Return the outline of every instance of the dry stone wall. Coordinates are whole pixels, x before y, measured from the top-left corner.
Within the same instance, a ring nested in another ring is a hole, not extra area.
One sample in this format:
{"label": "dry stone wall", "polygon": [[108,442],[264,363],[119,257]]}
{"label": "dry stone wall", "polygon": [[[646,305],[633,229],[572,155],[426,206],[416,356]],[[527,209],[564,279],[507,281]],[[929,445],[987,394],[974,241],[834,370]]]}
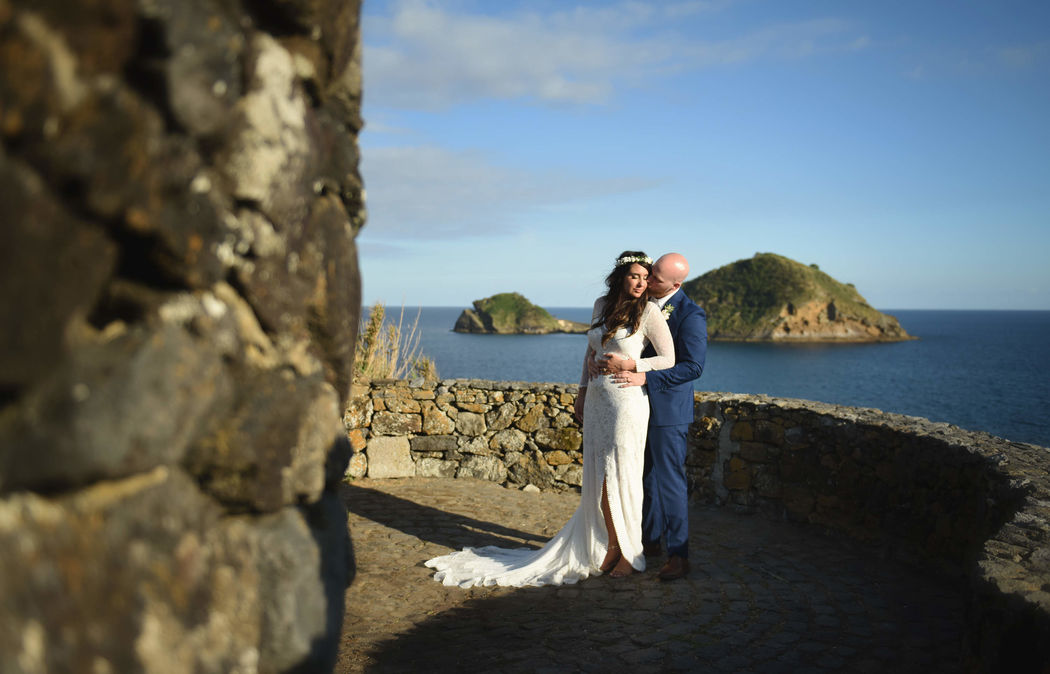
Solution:
{"label": "dry stone wall", "polygon": [[340,421],[349,389],[360,302],[355,236],[365,219],[357,149],[361,81],[358,0],[0,0],[0,322],[0,672],[245,672],[326,671],[334,661],[352,563],[344,509],[335,493],[351,451]]}
{"label": "dry stone wall", "polygon": [[411,386],[406,382],[390,380],[355,387],[344,419],[354,452],[347,473],[352,477],[404,477],[408,476],[475,477],[513,486],[550,490],[578,488],[582,483],[582,434],[572,414],[576,388],[550,384],[526,384],[451,380],[432,386]]}
{"label": "dry stone wall", "polygon": [[[698,393],[686,467],[693,499],[775,518],[797,521],[863,542],[879,554],[970,579],[969,650],[973,671],[1041,672],[1050,658],[1050,449],[1001,439],[920,418],[806,401],[723,393]],[[348,477],[467,476],[491,480],[513,488],[565,490],[580,486],[582,434],[572,415],[576,386],[449,380],[432,385],[389,380],[355,388],[344,418],[353,449]]]}

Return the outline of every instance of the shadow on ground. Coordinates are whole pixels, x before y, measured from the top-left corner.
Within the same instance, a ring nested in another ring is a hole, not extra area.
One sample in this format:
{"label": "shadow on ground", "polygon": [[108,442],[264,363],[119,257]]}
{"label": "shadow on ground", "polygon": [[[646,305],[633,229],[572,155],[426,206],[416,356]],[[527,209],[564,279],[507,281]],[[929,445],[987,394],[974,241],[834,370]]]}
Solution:
{"label": "shadow on ground", "polygon": [[[541,543],[570,515],[576,501],[564,495],[524,494],[485,484],[418,480],[375,482],[346,492],[351,518],[368,549],[362,553],[362,581],[351,590],[340,672],[633,672],[693,671],[716,672],[961,672],[964,593],[955,583],[879,557],[863,547],[820,535],[814,529],[700,506],[691,510],[691,575],[666,584],[655,577],[662,559],[650,559],[650,570],[621,581],[597,576],[576,585],[538,588],[447,588],[435,583],[422,561],[447,549],[492,544],[520,546],[523,539]],[[538,527],[545,519],[554,522],[551,530]]]}
{"label": "shadow on ground", "polygon": [[541,547],[546,540],[532,533],[468,516],[461,515],[425,505],[381,491],[351,484],[342,486],[341,498],[355,514],[424,541],[455,549],[467,546],[478,547],[488,545],[507,547]]}
{"label": "shadow on ground", "polygon": [[[474,599],[431,618],[396,637],[378,644],[370,653],[373,663],[368,672],[404,672],[424,667],[433,672],[486,671],[517,672],[703,671],[722,672],[959,672],[962,667],[960,604],[914,579],[892,579],[878,573],[847,590],[813,576],[796,581],[778,580],[754,569],[783,565],[757,554],[731,576],[718,580],[703,572],[685,581],[660,583],[653,570],[622,581],[597,577],[570,587],[517,589],[503,596]],[[846,574],[860,570],[853,564]]]}

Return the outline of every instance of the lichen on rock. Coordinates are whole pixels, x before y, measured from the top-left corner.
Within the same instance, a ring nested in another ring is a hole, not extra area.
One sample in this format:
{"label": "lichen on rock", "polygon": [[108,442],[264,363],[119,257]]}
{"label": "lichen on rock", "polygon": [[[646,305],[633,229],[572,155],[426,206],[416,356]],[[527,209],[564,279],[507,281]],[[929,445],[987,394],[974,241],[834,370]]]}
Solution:
{"label": "lichen on rock", "polygon": [[[0,344],[0,652],[0,671],[326,671],[334,663],[352,562],[344,508],[335,495],[353,451],[342,420],[360,311],[360,282],[354,238],[365,218],[356,134],[361,127],[359,0],[293,2],[141,0],[0,0],[0,198],[7,216],[0,232],[0,317],[8,328]],[[357,454],[356,470],[367,470],[366,455]]]}

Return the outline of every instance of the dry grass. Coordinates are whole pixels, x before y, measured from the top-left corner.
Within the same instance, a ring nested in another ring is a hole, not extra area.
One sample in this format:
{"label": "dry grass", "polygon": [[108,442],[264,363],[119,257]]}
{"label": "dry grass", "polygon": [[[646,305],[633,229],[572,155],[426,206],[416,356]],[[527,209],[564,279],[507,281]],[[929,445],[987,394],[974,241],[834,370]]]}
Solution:
{"label": "dry grass", "polygon": [[403,305],[395,323],[387,321],[385,305],[377,302],[371,309],[368,319],[359,336],[355,354],[355,379],[361,380],[384,379],[401,379],[422,377],[429,381],[437,380],[437,372],[433,361],[420,352],[419,311],[410,326],[404,322],[405,313]]}

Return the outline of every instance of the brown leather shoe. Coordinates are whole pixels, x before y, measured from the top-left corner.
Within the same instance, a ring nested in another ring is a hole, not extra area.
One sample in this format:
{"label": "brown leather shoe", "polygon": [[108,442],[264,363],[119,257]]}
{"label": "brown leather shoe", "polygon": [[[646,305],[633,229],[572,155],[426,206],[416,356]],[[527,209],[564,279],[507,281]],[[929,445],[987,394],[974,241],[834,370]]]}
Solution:
{"label": "brown leather shoe", "polygon": [[688,559],[677,555],[672,555],[658,573],[660,580],[666,581],[675,580],[683,577],[688,574],[690,567]]}
{"label": "brown leather shoe", "polygon": [[645,557],[656,557],[662,555],[662,548],[660,542],[654,543],[643,543],[643,553]]}

